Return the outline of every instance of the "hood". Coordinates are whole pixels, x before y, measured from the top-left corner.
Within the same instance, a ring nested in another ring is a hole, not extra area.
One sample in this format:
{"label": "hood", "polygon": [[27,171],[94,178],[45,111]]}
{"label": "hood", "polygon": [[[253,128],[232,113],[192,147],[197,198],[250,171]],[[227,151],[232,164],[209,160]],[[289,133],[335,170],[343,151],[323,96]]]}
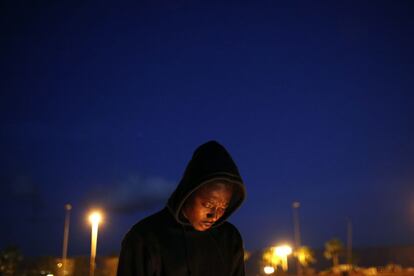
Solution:
{"label": "hood", "polygon": [[241,204],[245,198],[245,187],[237,167],[230,155],[224,147],[215,141],[210,141],[198,147],[195,151],[190,161],[187,166],[183,176],[176,189],[168,200],[167,207],[174,216],[177,222],[182,224],[189,225],[187,221],[181,214],[181,209],[186,199],[193,193],[202,186],[217,180],[220,180],[232,183],[234,186],[234,191],[229,205],[225,213],[213,226],[214,227],[219,225],[227,219]]}

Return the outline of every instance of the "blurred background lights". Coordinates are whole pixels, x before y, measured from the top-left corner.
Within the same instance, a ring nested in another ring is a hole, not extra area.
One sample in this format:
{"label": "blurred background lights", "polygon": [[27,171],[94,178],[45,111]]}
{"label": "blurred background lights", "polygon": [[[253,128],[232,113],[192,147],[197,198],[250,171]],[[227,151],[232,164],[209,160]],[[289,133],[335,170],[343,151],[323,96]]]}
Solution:
{"label": "blurred background lights", "polygon": [[275,247],[275,254],[280,257],[284,257],[290,255],[292,252],[292,247],[291,247],[288,245],[283,245]]}
{"label": "blurred background lights", "polygon": [[265,274],[270,274],[274,273],[275,270],[274,267],[270,266],[265,266],[264,269]]}

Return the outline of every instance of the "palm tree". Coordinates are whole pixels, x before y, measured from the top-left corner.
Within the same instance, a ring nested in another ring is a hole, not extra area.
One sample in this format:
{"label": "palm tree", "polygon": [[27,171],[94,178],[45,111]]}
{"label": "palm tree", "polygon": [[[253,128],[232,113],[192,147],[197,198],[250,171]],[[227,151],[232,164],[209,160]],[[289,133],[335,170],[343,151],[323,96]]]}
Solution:
{"label": "palm tree", "polygon": [[333,265],[333,267],[337,266],[339,263],[339,257],[343,252],[344,248],[342,242],[338,239],[335,238],[330,240],[325,243],[325,247],[324,256],[328,259],[332,259]]}
{"label": "palm tree", "polygon": [[18,248],[14,246],[11,246],[6,248],[0,252],[0,275],[4,275],[6,276],[11,275],[15,275],[17,269],[19,264],[23,258]]}
{"label": "palm tree", "polygon": [[314,253],[309,247],[305,246],[301,246],[296,250],[294,254],[302,267],[308,267],[310,264],[315,262]]}

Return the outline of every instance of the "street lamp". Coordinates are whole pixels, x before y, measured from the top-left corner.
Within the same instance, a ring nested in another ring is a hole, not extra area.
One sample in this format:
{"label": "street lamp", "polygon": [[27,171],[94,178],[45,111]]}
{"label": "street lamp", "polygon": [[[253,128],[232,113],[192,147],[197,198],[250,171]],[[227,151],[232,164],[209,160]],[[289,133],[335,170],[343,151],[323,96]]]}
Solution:
{"label": "street lamp", "polygon": [[300,202],[296,201],[292,203],[293,216],[294,228],[294,233],[295,247],[298,248],[301,246],[301,238],[300,227],[299,214]]}
{"label": "street lamp", "polygon": [[278,257],[280,258],[282,265],[282,269],[285,271],[287,271],[288,267],[288,262],[287,258],[292,252],[292,247],[288,245],[283,245],[279,246],[276,246],[274,249],[274,254]]}
{"label": "street lamp", "polygon": [[62,266],[59,266],[59,268],[62,268],[61,273],[61,275],[65,276],[67,273],[67,258],[68,240],[69,234],[70,216],[70,212],[72,208],[71,204],[65,204],[65,214],[64,233],[63,241],[62,258]]}
{"label": "street lamp", "polygon": [[102,219],[102,216],[100,212],[96,211],[93,211],[89,216],[89,220],[91,224],[92,228],[91,229],[91,246],[90,265],[90,269],[89,276],[94,276],[95,268],[95,266],[96,250],[97,246],[98,226]]}
{"label": "street lamp", "polygon": [[[292,203],[293,218],[294,226],[294,235],[295,244],[294,246],[296,252],[301,246],[301,238],[300,225],[299,214],[300,202],[296,201]],[[297,259],[296,262],[297,270],[297,274],[298,276],[302,275],[302,268],[299,259]]]}

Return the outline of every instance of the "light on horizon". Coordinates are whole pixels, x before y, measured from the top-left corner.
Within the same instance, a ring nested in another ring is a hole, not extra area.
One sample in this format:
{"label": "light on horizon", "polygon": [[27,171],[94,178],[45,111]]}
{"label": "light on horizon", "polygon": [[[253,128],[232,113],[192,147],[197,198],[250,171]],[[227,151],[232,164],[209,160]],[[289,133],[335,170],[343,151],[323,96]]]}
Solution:
{"label": "light on horizon", "polygon": [[264,273],[267,274],[273,274],[275,270],[273,266],[265,266],[264,269]]}
{"label": "light on horizon", "polygon": [[292,247],[288,245],[282,245],[280,246],[276,246],[274,250],[275,250],[275,254],[280,257],[282,257],[290,255],[292,252]]}
{"label": "light on horizon", "polygon": [[288,270],[288,262],[287,258],[292,252],[292,247],[286,244],[284,245],[282,245],[274,247],[274,254],[278,257],[280,258],[283,270],[286,271]]}

